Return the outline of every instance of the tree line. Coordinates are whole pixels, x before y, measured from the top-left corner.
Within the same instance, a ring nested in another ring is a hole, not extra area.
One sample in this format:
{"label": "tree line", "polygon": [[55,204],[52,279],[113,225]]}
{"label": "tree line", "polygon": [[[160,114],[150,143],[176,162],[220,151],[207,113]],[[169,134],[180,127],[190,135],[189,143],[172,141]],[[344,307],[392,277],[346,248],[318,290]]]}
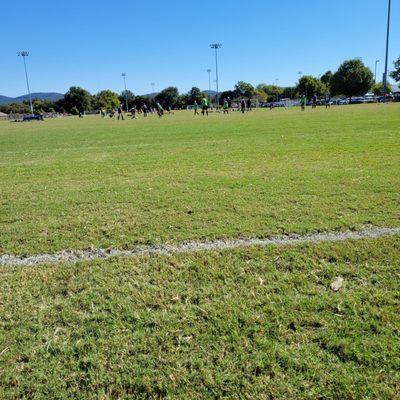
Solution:
{"label": "tree line", "polygon": [[[372,90],[377,95],[382,95],[384,85],[380,82],[375,84],[372,71],[359,59],[345,60],[336,72],[328,71],[318,77],[307,75],[301,77],[295,87],[284,87],[262,83],[254,87],[252,84],[243,81],[239,81],[232,90],[224,91],[219,95],[220,104],[228,97],[233,100],[240,98],[255,98],[261,102],[275,102],[284,98],[295,99],[303,95],[310,99],[314,94],[320,97],[328,93],[333,96],[339,95],[349,97],[360,96]],[[55,112],[77,114],[92,110],[113,110],[121,104],[126,110],[126,100],[129,108],[134,107],[141,108],[145,103],[150,109],[158,102],[165,108],[169,107],[177,109],[192,105],[196,102],[200,104],[203,97],[210,97],[205,93],[195,86],[187,93],[181,95],[176,87],[167,87],[154,97],[148,96],[136,96],[129,89],[118,94],[110,90],[103,90],[94,95],[82,88],[74,86],[65,93],[64,98],[56,101],[33,99],[33,105],[35,113],[42,113]],[[29,102],[25,101],[21,103],[4,105],[0,106],[0,111],[7,113],[30,113]],[[395,81],[400,82],[400,56],[394,63],[394,70],[390,75]],[[211,101],[215,103],[215,96],[211,96]]]}

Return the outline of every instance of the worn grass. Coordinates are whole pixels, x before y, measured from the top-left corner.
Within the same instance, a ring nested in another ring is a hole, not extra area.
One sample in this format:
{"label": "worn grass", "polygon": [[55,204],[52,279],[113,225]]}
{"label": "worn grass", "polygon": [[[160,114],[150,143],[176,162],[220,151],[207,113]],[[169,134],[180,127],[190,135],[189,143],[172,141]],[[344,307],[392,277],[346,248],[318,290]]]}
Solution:
{"label": "worn grass", "polygon": [[399,225],[400,149],[400,104],[368,105],[311,110],[303,113],[296,109],[287,110],[255,111],[244,116],[234,112],[231,116],[213,115],[208,119],[196,118],[186,111],[161,119],[153,118],[124,122],[95,117],[48,120],[42,123],[0,123],[0,253],[29,254],[55,251],[67,248],[110,247],[128,247],[138,243],[155,243],[188,239],[207,239],[244,236],[263,236],[285,233],[305,233],[326,230],[358,229],[366,225],[395,226]]}
{"label": "worn grass", "polygon": [[[0,399],[158,399],[397,399],[400,392],[400,319],[399,313],[400,287],[399,265],[400,237],[362,241],[264,249],[252,249],[124,259],[35,267],[0,269]],[[337,293],[331,291],[330,284],[337,275],[345,277],[344,287]]]}

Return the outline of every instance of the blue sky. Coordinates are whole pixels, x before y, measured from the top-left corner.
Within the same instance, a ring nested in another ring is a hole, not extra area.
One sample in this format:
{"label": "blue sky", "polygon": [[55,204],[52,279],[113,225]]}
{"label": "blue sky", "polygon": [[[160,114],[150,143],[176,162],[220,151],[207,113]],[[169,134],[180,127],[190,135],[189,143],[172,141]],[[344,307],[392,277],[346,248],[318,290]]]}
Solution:
{"label": "blue sky", "polygon": [[[240,79],[254,84],[278,82],[282,85],[292,85],[298,80],[298,72],[317,76],[329,69],[335,70],[342,61],[349,58],[360,57],[373,69],[375,59],[381,59],[377,75],[382,77],[385,46],[387,0],[251,0],[188,1],[178,0],[126,1],[119,2],[83,0],[77,1],[21,0],[3,8],[0,16],[3,38],[0,48],[0,95],[17,96],[26,93],[22,60],[15,55],[18,50],[29,50],[28,65],[32,92],[53,91],[64,93],[71,85],[81,86],[93,93],[107,88],[120,92],[123,88],[122,72],[126,72],[128,88],[137,94],[150,93],[154,81],[156,90],[172,85],[184,92],[195,86],[208,89],[207,68],[211,68],[214,75],[214,59],[209,43],[220,42],[223,46],[220,52],[220,90],[229,89]],[[400,55],[400,0],[392,0],[392,26],[389,64]]]}

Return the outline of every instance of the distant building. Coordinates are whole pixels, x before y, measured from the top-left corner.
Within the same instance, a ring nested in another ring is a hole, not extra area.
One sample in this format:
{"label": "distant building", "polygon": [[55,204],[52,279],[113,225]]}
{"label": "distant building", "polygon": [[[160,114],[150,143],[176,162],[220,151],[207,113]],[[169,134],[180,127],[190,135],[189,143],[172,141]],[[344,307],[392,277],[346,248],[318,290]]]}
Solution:
{"label": "distant building", "polygon": [[2,112],[0,112],[0,120],[8,120],[9,117],[8,114],[6,114]]}

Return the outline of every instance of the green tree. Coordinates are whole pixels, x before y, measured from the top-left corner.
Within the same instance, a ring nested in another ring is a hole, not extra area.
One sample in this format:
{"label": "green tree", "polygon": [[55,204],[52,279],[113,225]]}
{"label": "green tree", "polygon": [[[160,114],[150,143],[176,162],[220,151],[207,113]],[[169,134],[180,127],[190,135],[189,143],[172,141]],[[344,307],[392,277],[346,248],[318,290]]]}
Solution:
{"label": "green tree", "polygon": [[201,103],[202,97],[206,95],[200,91],[200,89],[196,87],[192,87],[192,88],[188,93],[186,96],[182,96],[182,100],[184,104],[188,104],[190,105],[197,101],[197,103]]}
{"label": "green tree", "polygon": [[280,87],[275,85],[268,85],[264,83],[262,83],[257,86],[257,91],[264,92],[266,95],[266,101],[270,102],[274,102],[278,101],[282,98],[283,92],[283,88]]}
{"label": "green tree", "polygon": [[239,81],[235,86],[235,88],[236,96],[239,97],[243,96],[249,98],[253,97],[253,96],[255,92],[255,88],[249,83],[243,81]]}
{"label": "green tree", "polygon": [[234,100],[236,97],[236,92],[232,90],[227,90],[229,91],[224,91],[219,94],[220,105],[222,105],[225,98],[226,100],[228,97],[232,100]]}
{"label": "green tree", "polygon": [[61,103],[61,107],[65,109],[68,113],[72,110],[73,106],[81,112],[85,112],[83,111],[90,109],[92,104],[92,97],[90,93],[84,89],[77,87],[71,87],[68,92],[64,96],[64,98]]}
{"label": "green tree", "polygon": [[364,95],[369,91],[373,84],[373,72],[367,67],[364,64],[360,59],[354,59],[352,60],[348,60],[342,63],[337,72],[331,77],[331,90],[333,94],[340,95],[340,94],[345,95],[351,98],[358,95]]}
{"label": "green tree", "polygon": [[[379,96],[383,94],[383,83],[381,82],[377,82],[379,83],[374,84],[372,88],[372,93],[373,91],[374,95]],[[388,86],[388,88],[390,92],[390,88]]]}
{"label": "green tree", "polygon": [[75,107],[75,106],[71,108],[70,113],[73,115],[78,115],[80,111],[79,111],[77,107]]}
{"label": "green tree", "polygon": [[143,106],[145,103],[147,107],[154,107],[155,103],[154,102],[154,98],[153,98],[149,96],[136,96],[133,102],[134,105],[138,108],[144,107]]}
{"label": "green tree", "polygon": [[126,109],[126,99],[128,102],[128,107],[130,107],[134,104],[135,96],[133,92],[129,90],[123,90],[119,96],[119,100],[120,104],[124,104]]}
{"label": "green tree", "polygon": [[169,107],[173,108],[177,105],[179,97],[179,92],[177,88],[175,87],[168,87],[156,95],[155,100],[156,101],[160,102],[160,103],[164,108]]}
{"label": "green tree", "polygon": [[296,87],[284,87],[282,93],[282,98],[287,98],[291,99],[295,97],[296,91]]}
{"label": "green tree", "polygon": [[254,95],[254,96],[258,101],[262,102],[266,102],[268,97],[266,93],[264,91],[256,89]]}
{"label": "green tree", "polygon": [[394,63],[395,70],[390,73],[390,76],[397,82],[399,82],[400,80],[400,56]]}
{"label": "green tree", "polygon": [[[55,112],[56,108],[57,108],[56,103],[50,100],[43,100],[35,98],[32,102],[35,114],[40,114],[50,112]],[[24,102],[28,105],[29,105],[29,102]]]}
{"label": "green tree", "polygon": [[327,89],[326,85],[323,84],[319,79],[312,76],[302,76],[300,79],[298,84],[296,88],[296,92],[300,95],[306,95],[307,99],[311,99],[315,93],[319,97],[326,93]]}
{"label": "green tree", "polygon": [[320,79],[322,83],[326,85],[329,89],[330,85],[330,82],[333,75],[332,71],[328,70],[325,74],[322,75]]}
{"label": "green tree", "polygon": [[13,113],[11,114],[28,114],[30,113],[30,109],[29,104],[21,103],[12,103],[10,104],[0,105],[0,112],[3,112],[7,114]]}
{"label": "green tree", "polygon": [[114,109],[119,106],[120,102],[120,100],[118,94],[109,90],[103,90],[98,93],[95,97],[95,103],[97,108],[111,110],[109,109]]}

